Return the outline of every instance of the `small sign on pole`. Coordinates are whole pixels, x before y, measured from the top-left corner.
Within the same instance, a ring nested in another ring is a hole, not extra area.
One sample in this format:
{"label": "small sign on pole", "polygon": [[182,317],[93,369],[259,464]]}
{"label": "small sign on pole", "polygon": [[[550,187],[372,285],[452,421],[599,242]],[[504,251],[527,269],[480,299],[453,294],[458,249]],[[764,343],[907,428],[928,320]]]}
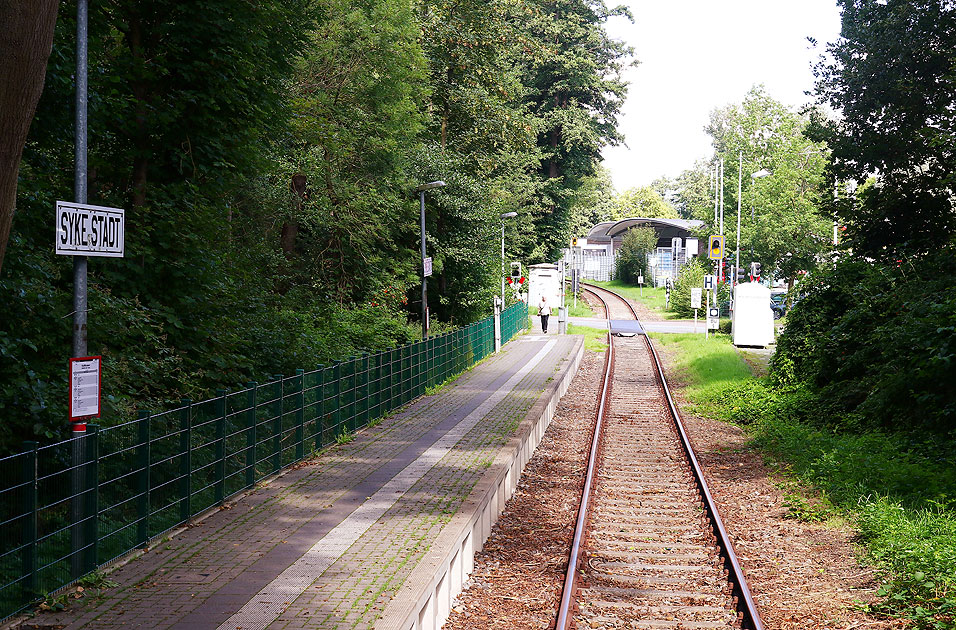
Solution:
{"label": "small sign on pole", "polygon": [[701,308],[703,288],[691,288],[691,308],[697,309]]}
{"label": "small sign on pole", "polygon": [[424,277],[428,277],[432,275],[432,257],[428,257],[423,260],[423,273]]}
{"label": "small sign on pole", "polygon": [[716,287],[716,276],[708,274],[704,276],[704,289],[709,290],[714,290]]}
{"label": "small sign on pole", "polygon": [[101,356],[71,358],[69,364],[70,402],[70,421],[74,422],[100,416],[100,408]]}
{"label": "small sign on pole", "polygon": [[707,326],[709,330],[715,330],[719,329],[719,308],[715,306],[712,306],[708,308]]}

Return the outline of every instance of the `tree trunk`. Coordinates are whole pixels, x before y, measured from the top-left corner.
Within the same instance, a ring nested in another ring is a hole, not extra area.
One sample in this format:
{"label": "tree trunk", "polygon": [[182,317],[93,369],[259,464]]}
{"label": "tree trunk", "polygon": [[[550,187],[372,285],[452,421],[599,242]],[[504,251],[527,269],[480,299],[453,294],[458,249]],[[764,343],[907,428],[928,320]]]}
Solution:
{"label": "tree trunk", "polygon": [[[147,101],[149,97],[149,87],[146,80],[142,78],[137,78],[131,82],[131,89],[136,103],[135,108],[135,126],[131,138],[136,149],[132,167],[132,197],[131,202],[134,209],[142,208],[146,204],[149,160],[149,143],[147,129]],[[127,36],[127,41],[132,57],[142,66],[144,57],[144,39],[143,26],[139,16],[134,15],[129,17],[129,30]]]}
{"label": "tree trunk", "polygon": [[51,51],[59,0],[0,0],[0,103],[0,271],[2,266],[16,204],[16,195],[19,166],[25,141],[43,88],[47,63]]}

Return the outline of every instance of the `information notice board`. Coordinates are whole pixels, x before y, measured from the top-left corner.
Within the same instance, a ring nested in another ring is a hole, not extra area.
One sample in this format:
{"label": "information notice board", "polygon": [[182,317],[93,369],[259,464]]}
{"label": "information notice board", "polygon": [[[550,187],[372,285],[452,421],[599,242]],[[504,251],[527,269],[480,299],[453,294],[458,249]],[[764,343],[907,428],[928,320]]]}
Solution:
{"label": "information notice board", "polygon": [[70,420],[75,421],[100,416],[101,356],[71,358],[69,364],[70,400]]}

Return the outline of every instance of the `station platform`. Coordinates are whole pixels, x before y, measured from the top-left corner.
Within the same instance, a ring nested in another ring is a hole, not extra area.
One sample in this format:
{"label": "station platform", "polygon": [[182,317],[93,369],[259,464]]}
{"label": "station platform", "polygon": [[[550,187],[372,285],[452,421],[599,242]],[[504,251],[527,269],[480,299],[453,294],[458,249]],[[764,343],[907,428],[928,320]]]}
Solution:
{"label": "station platform", "polygon": [[119,584],[96,598],[81,599],[60,613],[45,613],[21,623],[20,628],[220,630],[334,628],[385,628],[401,630],[439,628],[473,565],[473,554],[480,550],[551,419],[560,396],[566,391],[583,355],[583,337],[558,335],[523,334],[440,390],[410,403],[406,408],[287,471],[159,543],[109,574],[108,579]]}

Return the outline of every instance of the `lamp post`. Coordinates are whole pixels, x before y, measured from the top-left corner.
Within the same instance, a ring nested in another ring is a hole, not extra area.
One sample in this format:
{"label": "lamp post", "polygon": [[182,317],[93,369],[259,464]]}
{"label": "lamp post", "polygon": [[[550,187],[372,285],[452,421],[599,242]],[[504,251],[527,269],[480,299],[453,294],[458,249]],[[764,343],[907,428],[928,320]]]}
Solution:
{"label": "lamp post", "polygon": [[427,288],[427,277],[425,273],[426,246],[425,243],[425,191],[446,186],[445,182],[438,180],[418,186],[415,190],[419,195],[420,203],[421,262],[422,268],[422,336],[423,340],[427,337],[428,327]]}
{"label": "lamp post", "polygon": [[517,212],[508,212],[500,214],[501,232],[501,277],[500,281],[501,297],[501,309],[504,310],[505,304],[505,252],[504,229],[504,219],[509,218],[513,218],[517,216]]}
{"label": "lamp post", "polygon": [[[737,220],[736,243],[736,249],[734,275],[734,287],[737,283],[736,278],[739,267],[740,242],[742,190],[742,151],[739,155],[738,182],[738,199]],[[754,180],[769,176],[772,173],[766,169],[762,169],[751,174],[751,179]]]}

